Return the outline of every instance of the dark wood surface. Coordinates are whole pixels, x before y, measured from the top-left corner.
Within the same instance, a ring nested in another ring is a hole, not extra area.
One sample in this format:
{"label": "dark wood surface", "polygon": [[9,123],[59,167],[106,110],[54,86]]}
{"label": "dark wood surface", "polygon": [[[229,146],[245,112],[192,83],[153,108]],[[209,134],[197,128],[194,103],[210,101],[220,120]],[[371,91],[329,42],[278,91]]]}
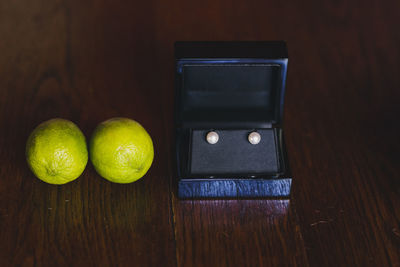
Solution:
{"label": "dark wood surface", "polygon": [[[400,1],[315,1],[311,2],[265,1],[80,1],[21,0],[0,2],[0,266],[342,266],[400,266],[400,126],[400,33],[398,29]],[[289,51],[289,69],[285,110],[285,135],[294,179],[291,200],[217,200],[181,201],[177,199],[173,171],[173,42],[177,40],[281,40],[287,40]],[[60,117],[75,121],[88,138],[99,122],[114,116],[125,116],[140,121],[153,137],[156,152],[154,164],[144,179],[129,185],[112,184],[99,177],[89,163],[81,178],[64,186],[48,185],[35,178],[25,163],[24,149],[27,136],[38,123],[51,118]]]}

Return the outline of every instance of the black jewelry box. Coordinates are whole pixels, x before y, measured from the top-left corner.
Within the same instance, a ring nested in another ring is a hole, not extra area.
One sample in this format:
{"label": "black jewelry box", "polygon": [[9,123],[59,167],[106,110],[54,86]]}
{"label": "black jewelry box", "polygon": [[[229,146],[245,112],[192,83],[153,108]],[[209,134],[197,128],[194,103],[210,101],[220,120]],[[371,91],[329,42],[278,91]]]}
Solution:
{"label": "black jewelry box", "polygon": [[287,158],[282,126],[282,117],[288,58],[286,44],[280,41],[267,42],[175,42],[175,70],[176,74],[175,85],[175,102],[176,160],[178,184],[178,194],[179,198],[289,197],[292,180]]}

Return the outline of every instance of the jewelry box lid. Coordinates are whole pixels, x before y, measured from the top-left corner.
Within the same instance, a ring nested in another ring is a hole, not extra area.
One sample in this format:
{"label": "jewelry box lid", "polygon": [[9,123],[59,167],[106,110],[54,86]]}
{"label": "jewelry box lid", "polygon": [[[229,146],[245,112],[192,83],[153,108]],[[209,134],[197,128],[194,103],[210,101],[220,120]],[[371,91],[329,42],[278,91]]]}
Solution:
{"label": "jewelry box lid", "polygon": [[282,124],[282,117],[288,58],[286,44],[282,41],[250,41],[231,42],[175,42],[176,84],[176,102],[175,119],[178,127],[187,127],[191,128],[202,127],[270,127]]}

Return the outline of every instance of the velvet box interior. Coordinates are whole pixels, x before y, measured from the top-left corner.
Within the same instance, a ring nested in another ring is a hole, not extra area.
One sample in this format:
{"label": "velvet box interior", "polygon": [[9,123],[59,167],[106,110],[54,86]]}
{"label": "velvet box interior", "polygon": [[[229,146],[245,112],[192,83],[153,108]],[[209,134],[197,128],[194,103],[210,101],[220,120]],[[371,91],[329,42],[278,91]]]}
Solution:
{"label": "velvet box interior", "polygon": [[[283,104],[287,65],[287,50],[284,42],[177,42],[175,46],[176,72],[175,126],[176,130],[176,160],[178,183],[178,196],[182,198],[267,197],[286,197],[290,195],[291,179],[283,136],[282,121]],[[218,142],[214,144],[207,142],[206,136],[210,131],[218,133]],[[250,143],[248,137],[251,132],[257,132],[261,138],[258,144]]]}

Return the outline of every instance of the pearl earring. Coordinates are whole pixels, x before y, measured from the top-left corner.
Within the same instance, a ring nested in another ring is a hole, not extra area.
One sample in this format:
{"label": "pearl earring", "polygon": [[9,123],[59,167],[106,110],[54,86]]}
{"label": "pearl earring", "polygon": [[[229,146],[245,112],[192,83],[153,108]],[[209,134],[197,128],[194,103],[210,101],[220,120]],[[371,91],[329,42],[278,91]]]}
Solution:
{"label": "pearl earring", "polygon": [[260,143],[261,139],[261,135],[260,134],[256,132],[253,132],[248,135],[248,140],[251,144],[255,145],[259,143]]}
{"label": "pearl earring", "polygon": [[219,135],[215,131],[212,131],[208,132],[208,133],[206,137],[207,142],[210,144],[215,144],[217,143],[219,139]]}

